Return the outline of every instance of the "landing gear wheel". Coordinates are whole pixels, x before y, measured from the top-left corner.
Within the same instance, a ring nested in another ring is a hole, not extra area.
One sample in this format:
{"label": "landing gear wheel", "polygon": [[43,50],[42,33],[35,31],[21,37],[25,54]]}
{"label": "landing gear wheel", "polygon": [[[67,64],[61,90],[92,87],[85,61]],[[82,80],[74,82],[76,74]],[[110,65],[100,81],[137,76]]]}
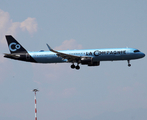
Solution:
{"label": "landing gear wheel", "polygon": [[73,65],[72,63],[71,68],[74,69],[75,67],[74,63]]}
{"label": "landing gear wheel", "polygon": [[131,64],[128,64],[129,67],[131,67]]}
{"label": "landing gear wheel", "polygon": [[79,64],[78,66],[77,64],[76,69],[79,70],[80,68]]}

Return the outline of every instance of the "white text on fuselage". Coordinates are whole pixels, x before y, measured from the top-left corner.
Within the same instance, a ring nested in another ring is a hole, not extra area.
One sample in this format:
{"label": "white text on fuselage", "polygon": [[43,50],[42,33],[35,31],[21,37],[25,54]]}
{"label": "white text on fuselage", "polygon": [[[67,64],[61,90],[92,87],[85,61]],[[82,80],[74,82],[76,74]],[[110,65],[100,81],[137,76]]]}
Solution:
{"label": "white text on fuselage", "polygon": [[105,55],[114,55],[118,54],[119,55],[126,54],[126,50],[122,51],[101,51],[97,50],[93,52],[86,52],[86,55],[92,55],[96,56]]}

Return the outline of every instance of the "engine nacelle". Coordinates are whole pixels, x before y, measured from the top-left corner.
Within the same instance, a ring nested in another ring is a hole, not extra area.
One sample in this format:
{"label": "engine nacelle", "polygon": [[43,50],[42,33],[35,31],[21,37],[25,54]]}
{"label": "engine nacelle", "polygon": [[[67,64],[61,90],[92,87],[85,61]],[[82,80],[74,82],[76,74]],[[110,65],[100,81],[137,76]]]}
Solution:
{"label": "engine nacelle", "polygon": [[96,62],[93,62],[88,64],[88,66],[99,66],[100,65],[100,61]]}
{"label": "engine nacelle", "polygon": [[81,58],[81,64],[91,66],[99,66],[100,65],[100,61],[94,62],[93,59],[88,57],[89,58]]}
{"label": "engine nacelle", "polygon": [[88,58],[90,57],[86,58],[81,58],[81,64],[88,64],[92,63],[92,58]]}

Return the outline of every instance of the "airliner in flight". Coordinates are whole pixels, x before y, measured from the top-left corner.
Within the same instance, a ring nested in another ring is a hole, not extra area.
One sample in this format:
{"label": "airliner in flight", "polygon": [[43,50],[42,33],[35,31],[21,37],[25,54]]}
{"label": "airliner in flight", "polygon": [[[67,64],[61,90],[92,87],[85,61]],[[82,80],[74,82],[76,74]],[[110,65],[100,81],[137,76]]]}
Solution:
{"label": "airliner in flight", "polygon": [[[100,49],[92,49],[74,50],[66,50],[58,51],[53,49],[47,44],[49,51],[44,51],[44,50],[33,52],[28,51],[17,41],[10,35],[6,35],[6,38],[10,52],[10,54],[5,53],[4,56],[4,57],[12,59],[24,61],[28,62],[41,63],[71,63],[71,68],[79,70],[80,68],[79,64],[83,65],[94,66],[98,66],[100,65],[100,61],[113,61],[124,60],[128,61],[128,66],[131,67],[130,60],[142,58],[146,55],[137,49],[131,48],[118,48]],[[75,64],[76,62],[76,66]]]}

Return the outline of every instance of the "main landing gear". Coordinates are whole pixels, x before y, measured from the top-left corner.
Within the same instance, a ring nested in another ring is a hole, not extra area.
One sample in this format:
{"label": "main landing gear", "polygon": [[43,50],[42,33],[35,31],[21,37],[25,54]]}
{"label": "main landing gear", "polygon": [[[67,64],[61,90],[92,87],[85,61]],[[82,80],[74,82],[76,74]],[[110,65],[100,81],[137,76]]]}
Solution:
{"label": "main landing gear", "polygon": [[131,66],[130,61],[129,59],[128,61],[128,66],[130,67]]}
{"label": "main landing gear", "polygon": [[78,71],[80,68],[79,64],[78,63],[76,67],[74,64],[74,62],[71,66],[72,69],[76,68]]}

